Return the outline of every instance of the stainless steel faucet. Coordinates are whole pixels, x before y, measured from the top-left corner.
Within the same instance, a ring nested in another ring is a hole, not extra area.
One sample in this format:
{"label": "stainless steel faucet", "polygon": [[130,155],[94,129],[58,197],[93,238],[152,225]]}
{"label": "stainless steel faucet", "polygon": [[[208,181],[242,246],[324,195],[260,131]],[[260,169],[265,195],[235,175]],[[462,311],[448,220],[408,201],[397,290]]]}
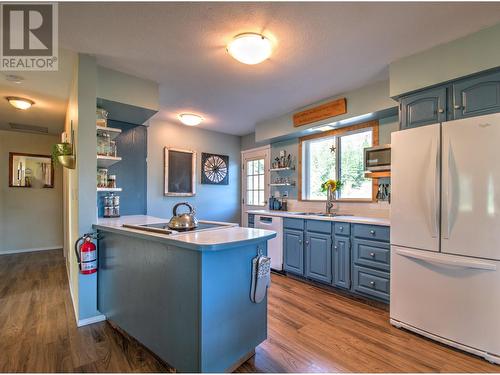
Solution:
{"label": "stainless steel faucet", "polygon": [[332,212],[332,209],[334,205],[333,200],[333,191],[332,193],[329,189],[327,192],[326,210],[326,213],[329,214],[333,213]]}

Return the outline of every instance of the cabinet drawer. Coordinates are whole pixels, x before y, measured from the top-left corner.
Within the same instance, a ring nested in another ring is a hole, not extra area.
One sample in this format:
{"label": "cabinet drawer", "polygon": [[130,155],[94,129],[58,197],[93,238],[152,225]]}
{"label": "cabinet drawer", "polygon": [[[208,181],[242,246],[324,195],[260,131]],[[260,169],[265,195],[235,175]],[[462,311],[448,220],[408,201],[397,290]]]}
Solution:
{"label": "cabinet drawer", "polygon": [[355,224],[353,229],[354,237],[367,239],[380,241],[389,242],[390,234],[390,228],[387,226],[370,225],[360,224]]}
{"label": "cabinet drawer", "polygon": [[302,219],[284,218],[283,224],[285,229],[286,228],[302,230],[304,229],[304,220]]}
{"label": "cabinet drawer", "polygon": [[309,231],[321,233],[330,234],[332,233],[332,222],[330,221],[309,220],[308,220],[306,220],[306,230]]}
{"label": "cabinet drawer", "polygon": [[350,224],[348,223],[335,222],[334,225],[334,233],[337,235],[342,235],[349,236],[350,234]]}
{"label": "cabinet drawer", "polygon": [[356,292],[372,296],[385,301],[389,301],[390,291],[390,278],[389,273],[383,272],[361,267],[355,265],[353,268],[353,288]]}
{"label": "cabinet drawer", "polygon": [[377,268],[386,271],[390,271],[390,245],[388,244],[373,241],[361,240],[353,240],[353,254],[354,262],[358,265]]}

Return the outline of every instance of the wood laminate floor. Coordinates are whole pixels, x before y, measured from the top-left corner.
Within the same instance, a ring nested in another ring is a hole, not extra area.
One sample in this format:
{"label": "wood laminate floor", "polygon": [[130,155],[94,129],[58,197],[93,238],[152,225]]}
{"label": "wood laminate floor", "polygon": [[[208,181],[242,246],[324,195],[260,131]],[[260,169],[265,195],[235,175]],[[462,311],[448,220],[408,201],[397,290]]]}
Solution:
{"label": "wood laminate floor", "polygon": [[[256,355],[239,368],[237,372],[500,372],[500,366],[492,365],[481,359],[436,343],[408,332],[390,326],[386,309],[283,276],[274,275],[269,297],[269,339],[256,349]],[[170,369],[142,346],[125,338],[105,322],[77,328],[69,292],[64,261],[61,250],[0,256],[0,372],[164,372]]]}

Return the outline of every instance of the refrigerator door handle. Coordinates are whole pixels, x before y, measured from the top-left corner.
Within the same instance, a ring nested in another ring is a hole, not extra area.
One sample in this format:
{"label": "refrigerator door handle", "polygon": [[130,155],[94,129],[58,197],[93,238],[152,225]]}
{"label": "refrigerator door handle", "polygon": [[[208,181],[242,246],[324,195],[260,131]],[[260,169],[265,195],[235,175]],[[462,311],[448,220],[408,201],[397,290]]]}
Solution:
{"label": "refrigerator door handle", "polygon": [[431,198],[430,210],[431,218],[432,237],[435,238],[438,236],[439,227],[438,229],[439,221],[439,208],[437,205],[439,190],[439,151],[438,144],[437,140],[433,140],[432,144],[432,148],[430,162],[430,170],[433,177],[428,180],[430,180]]}
{"label": "refrigerator door handle", "polygon": [[447,153],[446,164],[443,168],[443,171],[446,171],[446,186],[442,193],[446,195],[443,198],[443,202],[445,205],[442,218],[443,223],[443,239],[449,239],[450,233],[450,217],[451,209],[450,209],[452,198],[452,190],[453,190],[451,186],[452,182],[451,167],[450,169],[451,164],[452,154],[451,141],[448,141],[447,149]]}
{"label": "refrigerator door handle", "polygon": [[489,262],[482,260],[438,253],[430,253],[423,251],[418,251],[396,248],[395,253],[408,258],[412,258],[430,263],[439,264],[456,267],[495,271],[497,268],[495,263]]}

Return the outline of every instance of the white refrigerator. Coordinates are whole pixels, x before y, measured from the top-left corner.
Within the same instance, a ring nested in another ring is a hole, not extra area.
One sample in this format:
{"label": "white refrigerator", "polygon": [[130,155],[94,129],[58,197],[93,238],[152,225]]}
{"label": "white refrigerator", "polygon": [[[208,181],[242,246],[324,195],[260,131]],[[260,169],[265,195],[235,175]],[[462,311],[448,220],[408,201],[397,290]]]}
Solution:
{"label": "white refrigerator", "polygon": [[390,313],[391,323],[455,347],[481,356],[491,362],[500,364],[500,113],[442,123],[393,133],[391,145],[391,284]]}

